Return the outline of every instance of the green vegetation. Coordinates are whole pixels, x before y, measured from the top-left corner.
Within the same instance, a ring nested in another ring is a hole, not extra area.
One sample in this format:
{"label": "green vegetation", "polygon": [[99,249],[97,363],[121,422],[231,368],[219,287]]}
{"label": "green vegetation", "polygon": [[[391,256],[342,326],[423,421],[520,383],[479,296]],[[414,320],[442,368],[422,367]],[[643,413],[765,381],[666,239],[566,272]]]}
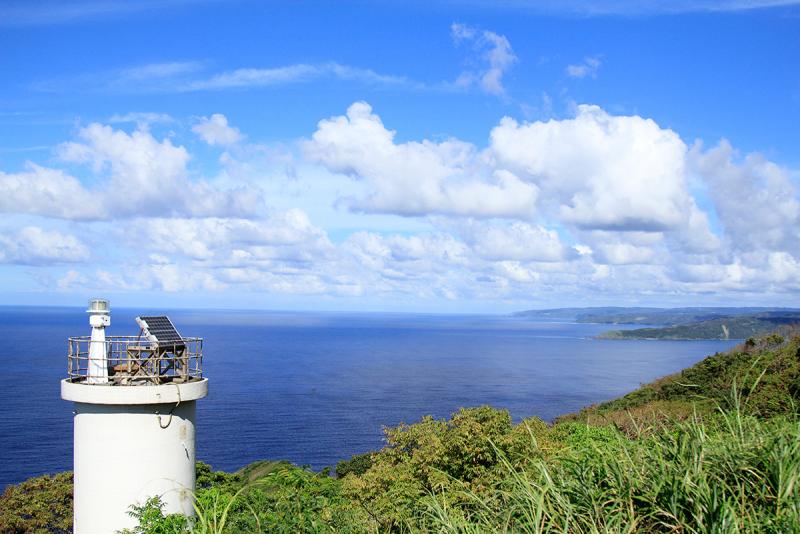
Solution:
{"label": "green vegetation", "polygon": [[732,350],[707,357],[696,365],[648,384],[620,398],[581,410],[578,414],[562,417],[558,421],[580,421],[595,424],[612,424],[625,431],[633,425],[665,417],[685,419],[696,414],[701,417],[716,412],[718,407],[727,410],[733,409],[731,392],[734,387],[745,400],[747,412],[763,419],[795,414],[800,403],[800,336],[787,337],[774,333],[757,339],[751,338]]}
{"label": "green vegetation", "polygon": [[0,532],[5,534],[46,533],[60,534],[72,532],[72,505],[73,501],[72,482],[72,472],[67,472],[54,475],[47,475],[31,478],[15,486],[8,486],[0,497]]}
{"label": "green vegetation", "polygon": [[[446,421],[427,417],[417,423],[386,429],[387,445],[379,451],[358,456],[337,465],[338,479],[281,462],[258,462],[232,474],[212,471],[208,465],[198,464],[197,518],[193,532],[626,532],[800,532],[800,386],[800,337],[769,336],[750,340],[728,353],[714,355],[682,372],[647,385],[619,399],[585,409],[549,425],[534,417],[514,424],[508,412],[484,406],[460,410]],[[135,532],[162,533],[190,532],[184,518],[163,515],[156,499],[131,510],[141,526]],[[6,511],[10,497],[45,503],[53,499],[52,493],[20,492],[27,483],[7,490],[0,505]],[[13,511],[0,515],[0,532],[16,517]],[[40,527],[9,532],[59,532]]]}
{"label": "green vegetation", "polygon": [[777,329],[788,328],[794,325],[800,324],[800,312],[766,312],[759,314],[722,317],[666,327],[611,331],[603,333],[599,337],[605,339],[743,339],[767,334]]}
{"label": "green vegetation", "polygon": [[371,467],[374,462],[375,452],[369,452],[362,454],[353,456],[352,458],[338,462],[335,472],[337,477],[342,478],[349,474],[362,475]]}
{"label": "green vegetation", "polygon": [[340,481],[323,473],[315,473],[292,465],[287,462],[256,462],[233,474],[212,471],[207,464],[198,463],[198,486],[196,498],[197,519],[191,529],[182,516],[163,516],[159,499],[152,499],[143,506],[133,507],[130,514],[139,519],[140,529],[122,533],[127,534],[151,533],[168,534],[190,532],[199,534],[253,532],[346,532],[365,521],[343,495]]}

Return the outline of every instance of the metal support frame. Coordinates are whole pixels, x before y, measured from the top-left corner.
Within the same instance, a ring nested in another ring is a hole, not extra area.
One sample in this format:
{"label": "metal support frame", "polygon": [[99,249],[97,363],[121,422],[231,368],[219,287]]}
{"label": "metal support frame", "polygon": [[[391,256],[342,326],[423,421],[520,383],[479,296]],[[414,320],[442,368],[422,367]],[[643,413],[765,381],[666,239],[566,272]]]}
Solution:
{"label": "metal support frame", "polygon": [[[179,383],[191,382],[202,378],[202,338],[183,338],[183,343],[179,345],[171,344],[165,347],[143,339],[139,336],[109,336],[106,340],[109,368],[109,376],[108,385],[123,385]],[[89,336],[69,337],[68,366],[68,380],[75,382],[85,382],[89,377]]]}

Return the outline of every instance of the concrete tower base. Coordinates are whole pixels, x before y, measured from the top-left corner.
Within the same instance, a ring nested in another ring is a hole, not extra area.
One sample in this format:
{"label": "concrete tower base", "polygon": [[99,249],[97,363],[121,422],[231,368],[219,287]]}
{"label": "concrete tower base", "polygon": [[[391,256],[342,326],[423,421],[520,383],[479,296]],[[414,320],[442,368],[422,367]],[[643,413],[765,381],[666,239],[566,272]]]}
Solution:
{"label": "concrete tower base", "polygon": [[195,483],[195,401],[207,395],[208,380],[202,379],[195,382],[147,386],[120,386],[92,385],[64,380],[61,384],[62,399],[74,402],[74,534],[108,534],[120,529],[133,527],[137,522],[127,514],[131,505],[144,503],[149,497],[159,496],[164,504],[164,512],[194,516],[193,495]]}

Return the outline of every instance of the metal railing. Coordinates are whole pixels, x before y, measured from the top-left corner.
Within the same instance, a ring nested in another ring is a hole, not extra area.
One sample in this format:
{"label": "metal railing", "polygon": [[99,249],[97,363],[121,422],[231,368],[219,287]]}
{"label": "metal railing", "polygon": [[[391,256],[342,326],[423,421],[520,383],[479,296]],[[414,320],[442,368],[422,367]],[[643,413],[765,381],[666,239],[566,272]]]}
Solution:
{"label": "metal railing", "polygon": [[106,375],[99,376],[90,374],[92,368],[97,369],[95,365],[90,366],[89,353],[91,342],[90,336],[69,337],[67,374],[69,382],[78,382],[96,385],[147,385],[171,383],[183,383],[202,379],[202,338],[183,338],[182,342],[177,344],[160,344],[151,342],[139,336],[107,336],[105,341],[107,381],[103,380]]}

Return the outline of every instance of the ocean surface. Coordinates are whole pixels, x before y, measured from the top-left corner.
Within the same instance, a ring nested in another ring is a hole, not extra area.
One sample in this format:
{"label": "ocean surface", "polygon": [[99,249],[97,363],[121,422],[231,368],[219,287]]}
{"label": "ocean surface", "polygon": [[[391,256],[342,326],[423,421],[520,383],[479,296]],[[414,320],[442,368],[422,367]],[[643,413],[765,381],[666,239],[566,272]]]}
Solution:
{"label": "ocean surface", "polygon": [[[382,427],[414,422],[427,414],[445,418],[461,407],[487,404],[508,409],[515,420],[534,415],[546,420],[623,394],[654,378],[686,368],[709,354],[729,348],[736,342],[704,341],[593,340],[607,325],[542,322],[507,316],[314,313],[113,309],[109,335],[137,335],[135,315],[168,314],[182,335],[204,337],[204,371],[210,382],[210,395],[197,403],[197,457],[218,469],[233,470],[259,459],[282,459],[319,469],[356,454],[383,446]],[[87,317],[83,308],[0,307],[0,489],[35,475],[72,469],[72,404],[60,399],[60,380],[66,376],[67,337],[90,334]]]}

